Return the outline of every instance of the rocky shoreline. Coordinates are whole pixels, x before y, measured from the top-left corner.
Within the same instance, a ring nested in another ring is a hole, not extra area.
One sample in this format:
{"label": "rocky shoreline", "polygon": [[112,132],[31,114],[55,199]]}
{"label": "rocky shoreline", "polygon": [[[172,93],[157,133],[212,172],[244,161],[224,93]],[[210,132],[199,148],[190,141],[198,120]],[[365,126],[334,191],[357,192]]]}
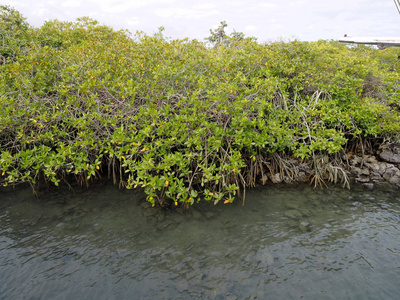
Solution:
{"label": "rocky shoreline", "polygon": [[[369,189],[373,189],[376,184],[389,183],[393,186],[400,187],[400,143],[391,143],[389,144],[382,144],[375,152],[362,155],[351,153],[342,156],[343,164],[340,166],[348,177],[349,181],[359,183]],[[300,183],[309,182],[313,174],[310,163],[304,162],[299,162],[293,159],[290,162],[296,170],[296,177],[293,179],[280,173],[270,174],[272,173],[263,174],[259,182],[264,185],[268,182],[271,182],[275,184],[284,183]]]}
{"label": "rocky shoreline", "polygon": [[354,181],[362,184],[368,188],[373,188],[375,184],[387,182],[398,187],[400,184],[400,143],[394,143],[388,144],[381,145],[374,155],[364,155],[364,157],[354,155],[349,158],[350,165],[349,170],[350,174]]}

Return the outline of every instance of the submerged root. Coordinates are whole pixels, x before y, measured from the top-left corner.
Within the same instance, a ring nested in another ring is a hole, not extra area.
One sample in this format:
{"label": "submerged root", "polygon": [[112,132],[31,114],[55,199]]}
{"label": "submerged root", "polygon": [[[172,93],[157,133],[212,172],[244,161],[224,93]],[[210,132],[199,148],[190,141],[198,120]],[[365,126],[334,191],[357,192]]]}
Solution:
{"label": "submerged root", "polygon": [[252,157],[248,160],[247,167],[243,174],[245,175],[241,179],[241,185],[244,185],[252,187],[256,186],[257,182],[264,181],[265,183],[265,177],[269,177],[275,183],[277,182],[276,178],[276,174],[279,174],[279,183],[283,180],[286,182],[296,182],[299,172],[299,167],[296,160],[288,156],[283,154],[274,153],[266,158],[261,154],[257,154],[256,156]]}
{"label": "submerged root", "polygon": [[274,167],[270,170],[272,175],[274,175],[274,173],[279,173],[282,177],[286,176],[288,181],[293,182],[291,181],[295,181],[298,175],[299,171],[298,167],[294,162],[294,160],[286,156],[278,154],[279,153],[273,153],[271,157],[272,161],[271,165]]}
{"label": "submerged root", "polygon": [[350,181],[348,176],[346,172],[339,163],[336,159],[332,160],[326,155],[322,156],[318,156],[314,155],[312,162],[311,184],[314,184],[315,187],[325,185],[327,188],[326,181],[336,184],[340,181],[344,187],[350,188]]}

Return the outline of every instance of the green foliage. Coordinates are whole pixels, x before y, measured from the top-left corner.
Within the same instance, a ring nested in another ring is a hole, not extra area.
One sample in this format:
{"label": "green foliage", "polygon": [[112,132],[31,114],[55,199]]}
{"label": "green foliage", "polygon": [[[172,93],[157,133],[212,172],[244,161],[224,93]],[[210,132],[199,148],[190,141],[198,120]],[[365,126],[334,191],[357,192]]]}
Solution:
{"label": "green foliage", "polygon": [[4,64],[13,61],[20,52],[24,50],[23,47],[27,47],[29,43],[28,41],[29,39],[29,26],[24,17],[17,11],[11,7],[4,5],[0,5],[0,64]]}
{"label": "green foliage", "polygon": [[231,47],[236,45],[238,41],[248,40],[250,41],[254,41],[257,39],[253,37],[246,38],[244,33],[234,30],[229,36],[225,33],[225,28],[229,25],[227,25],[226,21],[222,21],[220,26],[216,29],[214,30],[210,29],[210,33],[211,35],[205,39],[207,41],[213,45],[215,46],[213,47],[222,46]]}
{"label": "green foliage", "polygon": [[277,153],[285,153],[299,159],[308,159],[317,154],[335,154],[344,148],[348,140],[371,137],[396,138],[400,130],[399,113],[399,63],[390,58],[392,54],[365,47],[350,48],[330,41],[259,44],[250,39],[230,41],[234,47],[217,47],[210,49],[196,40],[165,40],[161,31],[152,37],[140,32],[131,37],[127,31],[115,31],[88,18],[83,18],[75,22],[47,21],[41,28],[30,31],[32,43],[30,51],[16,57],[14,63],[0,65],[0,181],[2,185],[30,182],[34,187],[41,179],[55,184],[74,178],[83,185],[106,173],[117,183],[128,188],[143,187],[151,204],[191,204],[199,200],[232,202],[242,187],[253,184],[257,176],[274,168]]}
{"label": "green foliage", "polygon": [[35,39],[40,47],[49,46],[60,50],[77,44],[86,43],[103,40],[106,41],[113,38],[114,34],[127,34],[126,32],[120,31],[117,33],[110,27],[102,25],[99,25],[98,21],[92,19],[88,17],[81,17],[83,18],[78,18],[76,22],[63,22],[55,20],[46,21],[43,26],[35,31]]}

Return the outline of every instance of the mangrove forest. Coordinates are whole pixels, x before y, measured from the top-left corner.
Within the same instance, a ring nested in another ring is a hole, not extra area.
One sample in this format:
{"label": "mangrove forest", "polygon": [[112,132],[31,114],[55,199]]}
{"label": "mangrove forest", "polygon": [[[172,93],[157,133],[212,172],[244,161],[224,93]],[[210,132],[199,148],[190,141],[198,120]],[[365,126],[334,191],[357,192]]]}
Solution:
{"label": "mangrove forest", "polygon": [[188,207],[199,200],[226,203],[245,198],[246,188],[265,183],[306,181],[316,186],[334,183],[349,187],[349,156],[372,154],[385,144],[397,142],[400,130],[400,64],[396,48],[381,50],[366,46],[349,46],[333,41],[282,41],[263,43],[236,32],[230,36],[219,36],[217,31],[207,40],[165,38],[162,28],[153,36],[139,31],[133,34],[125,30],[117,30],[86,17],[79,18],[75,22],[47,21],[39,28],[31,27],[19,12],[8,6],[0,6],[0,186],[29,183],[34,191],[42,185],[71,185],[74,181],[84,186],[101,177],[107,177],[122,188],[143,188],[151,205]]}

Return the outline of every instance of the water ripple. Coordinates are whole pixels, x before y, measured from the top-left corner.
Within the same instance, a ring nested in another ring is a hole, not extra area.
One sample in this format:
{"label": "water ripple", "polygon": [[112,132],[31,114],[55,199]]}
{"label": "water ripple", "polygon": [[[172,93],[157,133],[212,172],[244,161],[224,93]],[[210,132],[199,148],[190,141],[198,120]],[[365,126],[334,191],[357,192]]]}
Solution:
{"label": "water ripple", "polygon": [[136,191],[122,193],[109,186],[102,186],[93,190],[81,190],[74,194],[57,192],[56,198],[49,192],[38,201],[24,190],[7,195],[1,202],[0,225],[0,263],[1,299],[131,299],[133,294],[136,299],[179,299],[196,298],[219,299],[300,299],[325,299],[354,298],[395,299],[399,293],[400,265],[398,258],[400,251],[400,198],[397,191],[387,189],[368,191],[358,187],[350,191],[337,189],[313,189],[307,186],[278,189],[274,187],[257,188],[249,192],[245,207],[240,204],[214,206],[203,203],[188,211],[152,209],[141,206],[142,195]]}

